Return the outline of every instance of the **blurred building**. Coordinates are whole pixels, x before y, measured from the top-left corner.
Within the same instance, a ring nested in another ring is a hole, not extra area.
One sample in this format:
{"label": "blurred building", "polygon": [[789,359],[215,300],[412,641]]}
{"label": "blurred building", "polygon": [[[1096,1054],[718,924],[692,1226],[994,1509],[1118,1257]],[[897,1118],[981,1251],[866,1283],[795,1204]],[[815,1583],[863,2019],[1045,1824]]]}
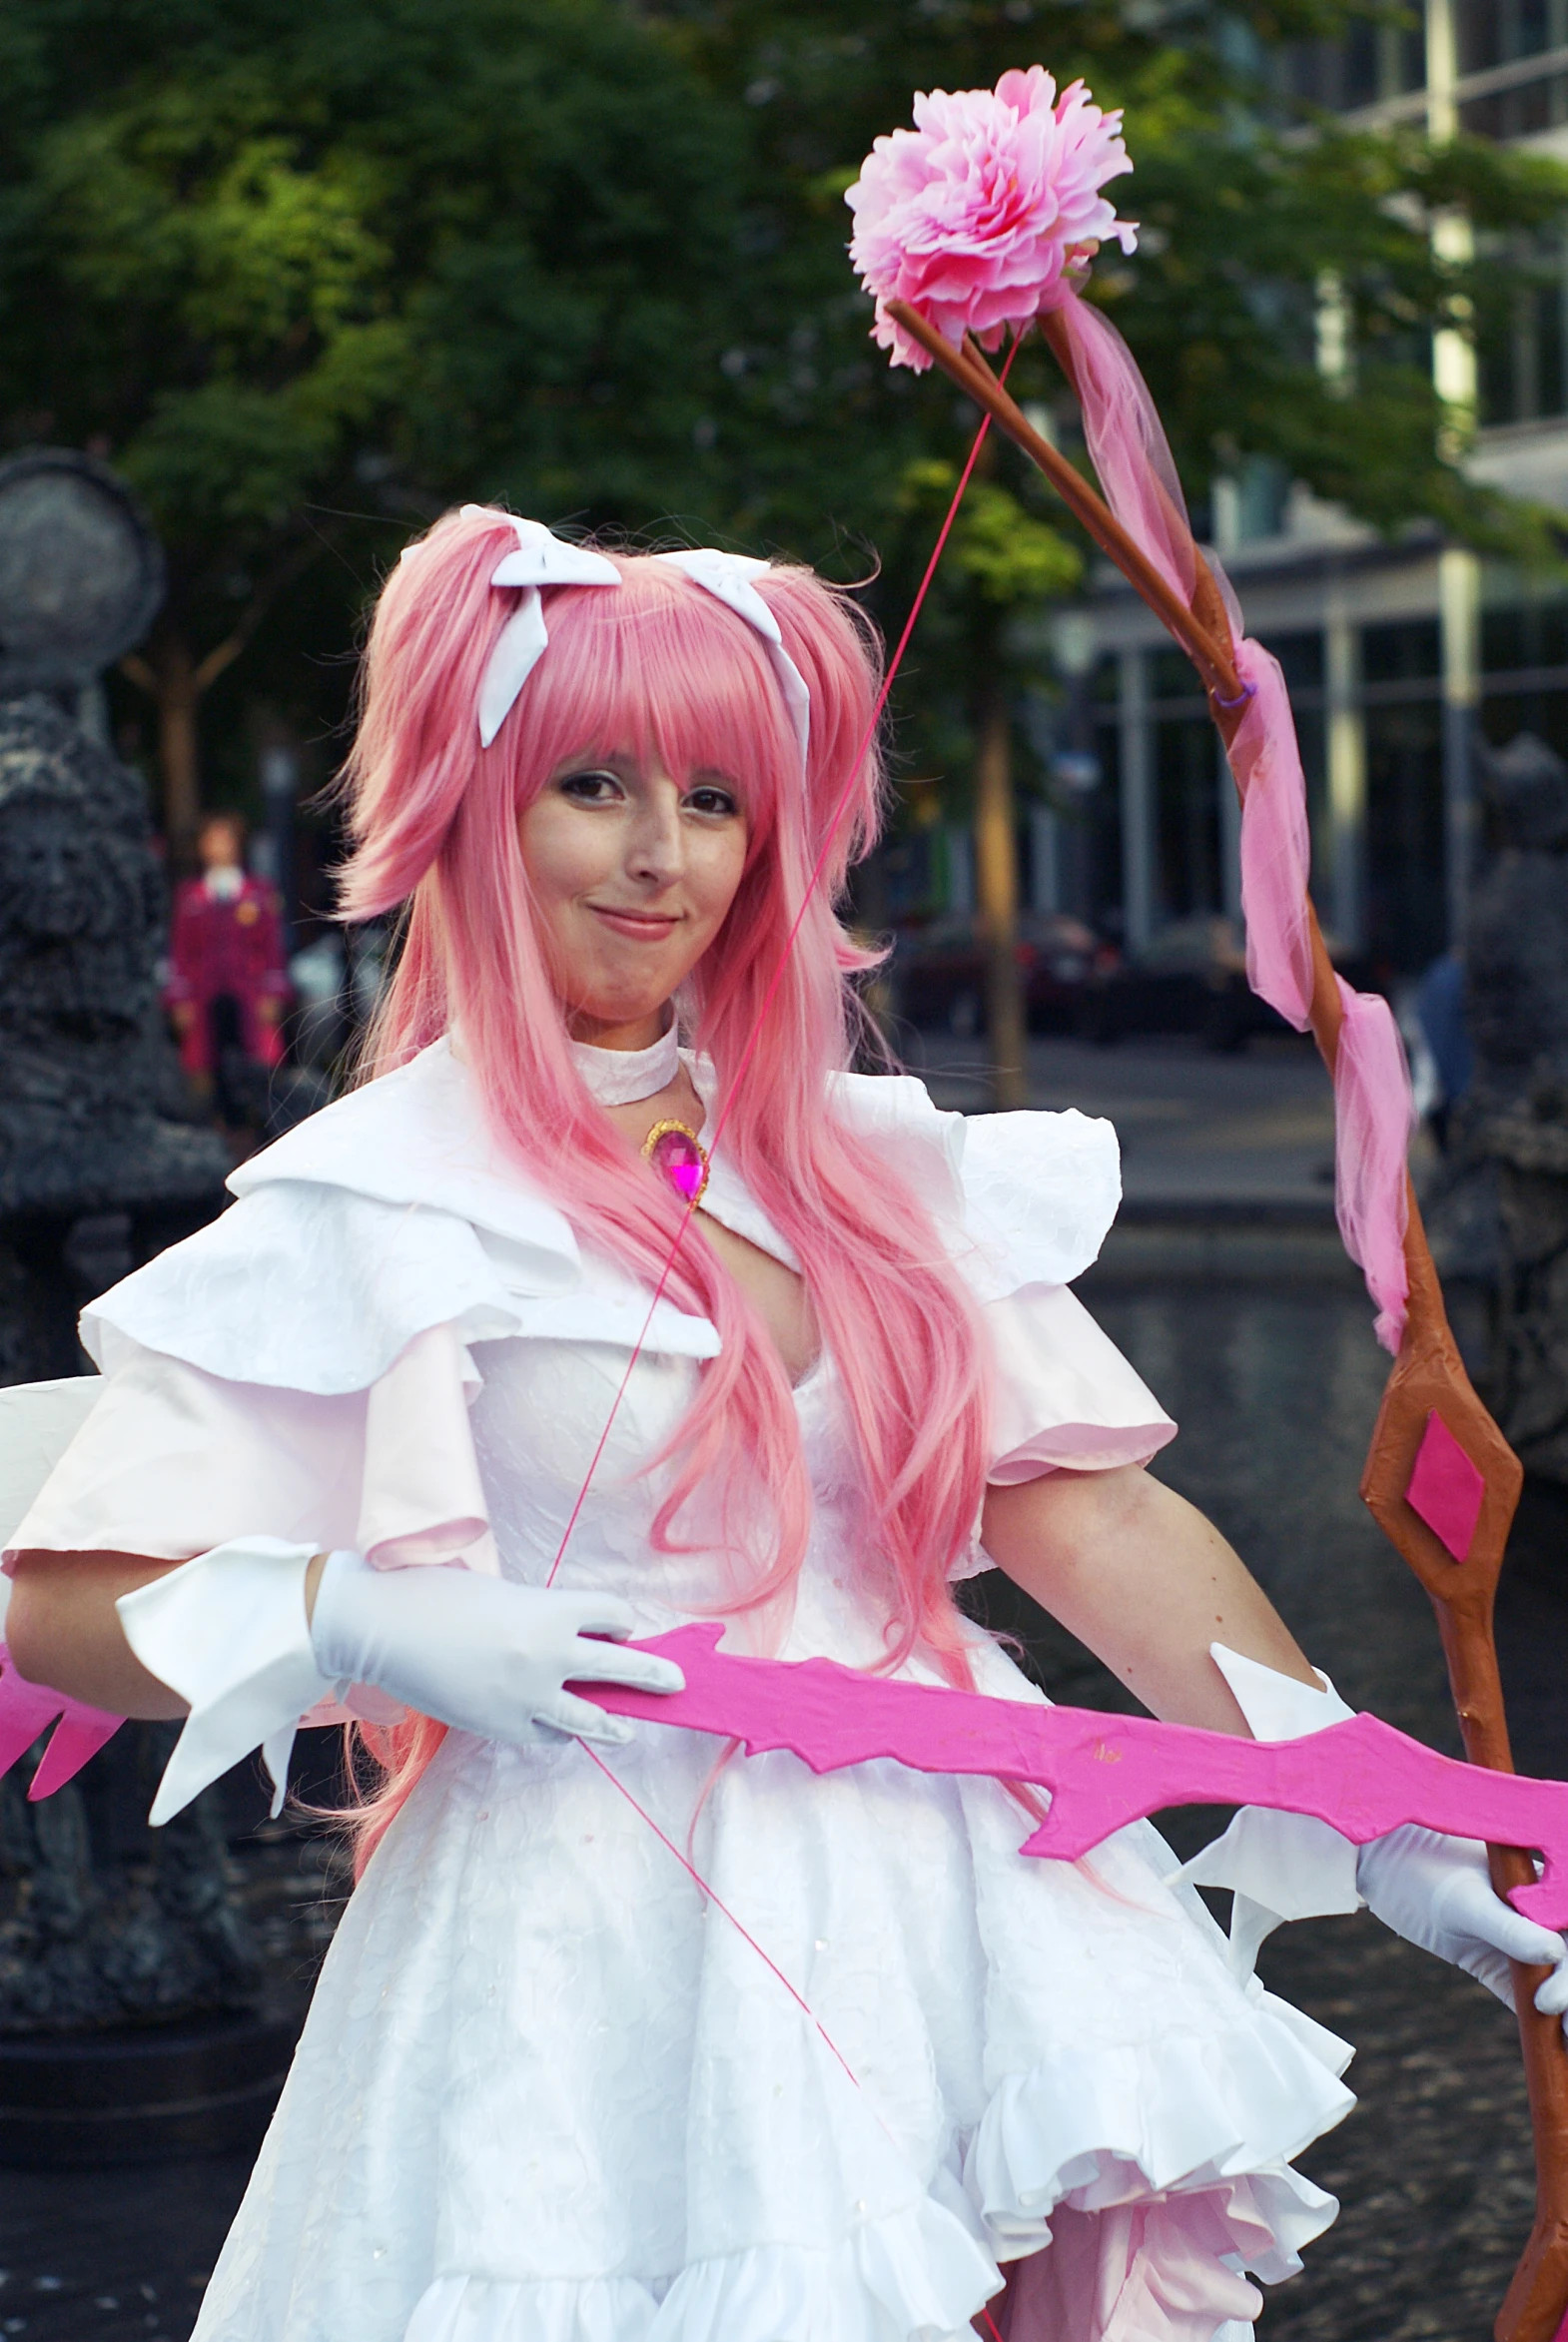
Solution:
{"label": "blurred building", "polygon": [[[1292,689],[1311,798],[1315,890],[1324,924],[1343,953],[1367,958],[1385,978],[1417,969],[1462,935],[1477,838],[1475,737],[1501,744],[1528,728],[1568,755],[1568,597],[1419,530],[1392,546],[1295,486],[1270,463],[1255,462],[1216,489],[1208,531],[1240,594],[1250,630],[1280,656]],[[1087,636],[1061,664],[1078,675],[1081,731],[1105,778],[1036,850],[1036,894],[1121,931],[1135,953],[1172,920],[1237,911],[1236,803],[1188,664],[1115,573],[1104,576],[1074,621]],[[1568,160],[1568,0],[1426,0],[1420,28],[1366,25],[1339,39],[1290,44],[1277,61],[1283,92],[1367,128],[1424,121],[1436,137],[1460,130]],[[1467,463],[1478,480],[1568,509],[1568,238],[1556,230],[1535,245],[1530,295],[1507,316],[1482,321],[1474,343],[1441,333],[1432,358],[1439,389],[1479,424]],[[1349,362],[1328,286],[1323,287],[1318,359],[1326,372]]]}

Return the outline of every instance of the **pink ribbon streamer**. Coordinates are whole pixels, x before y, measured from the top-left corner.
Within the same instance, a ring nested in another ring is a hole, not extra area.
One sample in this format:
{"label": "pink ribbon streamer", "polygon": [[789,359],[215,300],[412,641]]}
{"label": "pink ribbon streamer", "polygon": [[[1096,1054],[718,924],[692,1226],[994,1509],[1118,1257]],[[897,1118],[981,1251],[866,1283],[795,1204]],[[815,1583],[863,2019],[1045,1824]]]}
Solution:
{"label": "pink ribbon streamer", "polygon": [[[1245,635],[1239,606],[1223,572],[1210,563],[1229,619],[1235,665],[1248,701],[1228,757],[1241,799],[1240,864],[1248,983],[1299,1032],[1308,1026],[1313,976],[1308,916],[1309,842],[1304,779],[1288,696],[1278,661]],[[1346,1249],[1362,1270],[1377,1311],[1376,1338],[1396,1355],[1402,1338],[1409,1289],[1403,1247],[1407,1218],[1406,1158],[1415,1117],[1408,1067],[1388,1002],[1352,991],[1338,982],[1344,1016],[1334,1074],[1336,1129],[1336,1215]],[[1060,308],[1091,456],[1111,509],[1184,602],[1191,603],[1197,558],[1178,478],[1159,414],[1131,351],[1110,321],[1071,292]]]}
{"label": "pink ribbon streamer", "polygon": [[1336,1122],[1336,1215],[1346,1250],[1361,1269],[1377,1310],[1376,1337],[1391,1354],[1398,1354],[1406,1317],[1409,1282],[1403,1246],[1408,1216],[1407,1154],[1416,1116],[1407,1062],[1391,1009],[1381,996],[1358,993],[1336,978],[1343,1013],[1334,1076]]}
{"label": "pink ribbon streamer", "polygon": [[1308,1028],[1313,975],[1308,917],[1309,840],[1304,779],[1285,683],[1278,662],[1253,640],[1243,639],[1234,645],[1237,672],[1251,693],[1228,756],[1241,798],[1240,868],[1248,985],[1300,1033]]}

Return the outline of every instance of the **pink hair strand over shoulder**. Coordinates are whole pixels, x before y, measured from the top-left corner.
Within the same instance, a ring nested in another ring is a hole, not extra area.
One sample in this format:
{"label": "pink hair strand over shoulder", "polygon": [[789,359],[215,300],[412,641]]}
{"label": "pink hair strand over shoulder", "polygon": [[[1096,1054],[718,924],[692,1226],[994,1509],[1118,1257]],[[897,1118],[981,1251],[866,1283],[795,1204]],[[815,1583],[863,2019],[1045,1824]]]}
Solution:
{"label": "pink hair strand over shoulder", "polygon": [[[670,1189],[646,1168],[582,1087],[532,924],[517,818],[555,769],[573,757],[655,750],[672,775],[719,770],[738,786],[748,818],[747,860],[733,907],[679,1003],[687,1038],[712,1061],[724,1099],[755,1035],[756,1051],[728,1106],[723,1144],[754,1196],[797,1254],[842,1391],[872,1502],[865,1565],[882,1577],[891,1666],[922,1643],[955,1684],[970,1678],[947,1576],[972,1534],[985,1477],[986,1373],[974,1310],[928,1212],[889,1157],[846,1132],[832,1108],[830,1075],[848,1063],[861,1012],[850,980],[872,963],[834,915],[849,868],[879,834],[883,783],[876,753],[860,755],[877,701],[878,645],[855,605],[801,567],[774,567],[755,580],[812,695],[808,771],[762,642],[745,622],[667,563],[614,552],[621,588],[564,585],[545,592],[549,645],[489,749],[480,748],[474,708],[490,647],[516,600],[487,581],[515,537],[502,518],[474,512],[444,517],[386,581],[363,668],[361,726],[345,772],[355,850],[342,876],[342,915],[360,920],[406,907],[403,947],[372,1032],[365,1074],[383,1074],[453,1029],[498,1142],[584,1235],[651,1286],[667,1268],[669,1297],[715,1324],[722,1344],[674,1441],[654,1538],[676,1549],[682,1511],[700,1487],[744,1499],[753,1563],[732,1607],[749,1608],[788,1595],[806,1550],[812,1507],[788,1380],[760,1321]],[[363,1737],[387,1778],[361,1820],[365,1860],[437,1748],[443,1728],[421,1719]],[[755,1557],[755,1490],[766,1491],[768,1551]],[[807,893],[825,847],[823,883]]]}

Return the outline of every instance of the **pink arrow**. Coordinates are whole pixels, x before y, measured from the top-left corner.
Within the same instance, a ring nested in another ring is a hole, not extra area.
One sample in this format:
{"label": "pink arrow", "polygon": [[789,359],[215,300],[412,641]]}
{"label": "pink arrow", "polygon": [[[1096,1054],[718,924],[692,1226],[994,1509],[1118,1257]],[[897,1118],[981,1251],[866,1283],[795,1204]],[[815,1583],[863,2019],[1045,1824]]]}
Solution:
{"label": "pink arrow", "polygon": [[0,1643],[0,1775],[5,1774],[52,1723],[56,1727],[28,1791],[30,1803],[48,1797],[71,1780],[112,1737],[125,1719],[83,1704],[45,1686],[30,1683],[16,1672],[5,1646]]}
{"label": "pink arrow", "polygon": [[1052,1812],[1020,1849],[1026,1855],[1076,1860],[1121,1828],[1170,1807],[1193,1803],[1242,1803],[1315,1816],[1359,1846],[1405,1823],[1541,1853],[1545,1875],[1510,1893],[1515,1908],[1547,1928],[1568,1929],[1568,1785],[1490,1771],[1442,1756],[1365,1713],[1300,1741],[1261,1743],[1147,1719],[999,1699],[869,1676],[824,1659],[784,1662],[720,1654],[718,1625],[693,1624],[634,1646],[676,1661],[686,1678],[683,1692],[665,1696],[597,1682],[574,1687],[608,1711],[739,1740],[748,1752],[789,1749],[816,1773],[885,1758],[924,1772],[991,1776],[1050,1789]]}

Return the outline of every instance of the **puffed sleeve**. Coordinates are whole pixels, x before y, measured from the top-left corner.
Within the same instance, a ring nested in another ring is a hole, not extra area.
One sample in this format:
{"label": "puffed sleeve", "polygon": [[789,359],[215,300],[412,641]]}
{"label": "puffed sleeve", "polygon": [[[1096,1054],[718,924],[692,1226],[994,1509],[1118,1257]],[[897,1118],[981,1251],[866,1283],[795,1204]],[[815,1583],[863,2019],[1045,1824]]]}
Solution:
{"label": "puffed sleeve", "polygon": [[966,1119],[959,1168],[967,1248],[958,1258],[981,1303],[994,1357],[992,1482],[1010,1485],[1062,1467],[1083,1471],[1147,1461],[1175,1436],[1176,1427],[1141,1378],[1068,1286],[1097,1257],[1121,1200],[1120,1156],[1113,1125],[1071,1112],[994,1114]]}
{"label": "puffed sleeve", "polygon": [[1097,1259],[1121,1202],[1120,1151],[1114,1126],[1076,1111],[961,1115],[939,1110],[915,1078],[843,1075],[836,1082],[838,1109],[865,1142],[882,1149],[932,1211],[958,1269],[978,1301],[990,1339],[993,1369],[991,1482],[1026,1481],[1056,1469],[1094,1470],[1147,1461],[1176,1435],[1176,1424],[1068,1286]]}
{"label": "puffed sleeve", "polygon": [[260,1189],[105,1293],[82,1316],[83,1339],[103,1371],[97,1399],[10,1540],[10,1550],[118,1550],[182,1560],[243,1535],[358,1548],[383,1566],[459,1558],[489,1573],[497,1568],[466,1412],[479,1380],[467,1345],[515,1330],[519,1308],[472,1227],[446,1212],[399,1207],[344,1189],[288,1180]]}
{"label": "puffed sleeve", "polygon": [[713,1327],[662,1302],[650,1313],[638,1288],[597,1261],[589,1290],[580,1253],[559,1213],[521,1197],[505,1236],[425,1201],[382,1198],[326,1181],[287,1177],[256,1185],[216,1220],[100,1296],[82,1315],[82,1339],[102,1370],[95,1401],[9,1541],[9,1550],[116,1550],[181,1561],[241,1536],[358,1549],[380,1567],[458,1560],[493,1575],[498,1568],[467,1412],[482,1383],[473,1344],[574,1331],[581,1336],[706,1356],[718,1348]]}
{"label": "puffed sleeve", "polygon": [[271,1536],[323,1550],[352,1545],[381,1566],[457,1559],[492,1574],[497,1567],[467,1419],[467,1397],[477,1378],[449,1321],[418,1332],[368,1388],[339,1394],[228,1379],[178,1357],[123,1342],[84,1420],[11,1536],[7,1565],[18,1550],[115,1550],[180,1561],[241,1536]]}
{"label": "puffed sleeve", "polygon": [[1097,1260],[1121,1201],[1121,1152],[1111,1123],[1077,1113],[945,1114],[914,1075],[843,1075],[836,1077],[837,1109],[863,1141],[884,1151],[930,1211],[981,1311],[993,1358],[993,1483],[1035,1480],[1048,1471],[1108,1471],[1116,1464],[1146,1464],[1176,1433],[1167,1411],[1068,1286]]}

